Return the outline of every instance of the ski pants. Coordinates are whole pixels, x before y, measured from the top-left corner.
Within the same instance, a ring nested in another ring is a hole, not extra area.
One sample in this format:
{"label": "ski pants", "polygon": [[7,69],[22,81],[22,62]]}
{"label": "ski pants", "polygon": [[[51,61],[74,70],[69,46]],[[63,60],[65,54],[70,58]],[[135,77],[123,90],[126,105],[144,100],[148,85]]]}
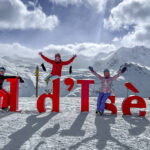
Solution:
{"label": "ski pants", "polygon": [[97,100],[97,111],[101,111],[104,112],[105,107],[105,103],[108,98],[111,94],[112,93],[104,93],[100,92]]}
{"label": "ski pants", "polygon": [[10,97],[9,93],[5,90],[4,89],[0,89],[0,108],[7,108],[10,104]]}
{"label": "ski pants", "polygon": [[46,89],[51,90],[53,89],[53,80],[60,78],[58,75],[50,75],[52,74],[48,75],[45,79],[47,87],[46,88]]}

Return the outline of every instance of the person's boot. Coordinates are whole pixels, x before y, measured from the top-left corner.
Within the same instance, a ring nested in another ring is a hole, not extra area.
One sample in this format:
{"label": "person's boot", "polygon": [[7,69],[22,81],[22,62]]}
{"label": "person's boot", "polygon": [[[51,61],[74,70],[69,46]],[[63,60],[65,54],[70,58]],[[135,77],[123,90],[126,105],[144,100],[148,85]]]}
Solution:
{"label": "person's boot", "polygon": [[5,111],[9,111],[9,108],[7,107],[2,107],[2,110]]}
{"label": "person's boot", "polygon": [[103,112],[102,111],[98,111],[97,114],[101,116],[103,115]]}
{"label": "person's boot", "polygon": [[52,92],[53,91],[49,89],[45,89],[46,94],[51,94]]}

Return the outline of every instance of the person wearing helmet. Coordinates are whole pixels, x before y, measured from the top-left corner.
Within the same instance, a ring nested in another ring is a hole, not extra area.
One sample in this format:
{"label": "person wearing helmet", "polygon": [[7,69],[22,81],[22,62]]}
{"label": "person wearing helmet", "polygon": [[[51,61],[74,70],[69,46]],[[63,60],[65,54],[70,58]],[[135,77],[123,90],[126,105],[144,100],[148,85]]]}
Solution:
{"label": "person wearing helmet", "polygon": [[[5,93],[4,94],[9,96],[9,93],[4,89],[3,88],[3,84],[5,79],[12,78],[17,78],[21,80],[19,81],[23,83],[24,82],[22,78],[18,76],[6,76],[4,75],[6,71],[7,70],[3,67],[0,67],[0,88],[1,92]],[[8,101],[4,100],[3,101],[2,103],[0,102],[2,106],[1,106],[3,110],[7,110],[9,105],[9,99]]]}
{"label": "person wearing helmet", "polygon": [[70,60],[66,61],[62,61],[61,59],[61,55],[59,53],[55,54],[55,60],[52,60],[46,57],[41,53],[43,52],[40,52],[39,55],[46,61],[51,64],[52,64],[52,69],[51,74],[50,74],[45,78],[46,84],[47,86],[45,91],[47,92],[45,93],[50,93],[52,92],[53,84],[52,85],[53,80],[54,80],[61,77],[62,67],[65,65],[69,65],[72,61],[73,63],[74,59],[78,56],[74,55]]}
{"label": "person wearing helmet", "polygon": [[100,115],[102,115],[104,112],[105,107],[105,103],[107,99],[111,94],[112,90],[111,88],[112,84],[112,81],[117,79],[119,76],[125,72],[127,68],[125,67],[124,67],[120,70],[118,74],[112,77],[110,75],[110,71],[107,69],[104,70],[104,76],[99,75],[99,74],[94,71],[93,67],[89,66],[89,70],[99,79],[101,80],[101,86],[97,102],[97,108],[96,113]]}

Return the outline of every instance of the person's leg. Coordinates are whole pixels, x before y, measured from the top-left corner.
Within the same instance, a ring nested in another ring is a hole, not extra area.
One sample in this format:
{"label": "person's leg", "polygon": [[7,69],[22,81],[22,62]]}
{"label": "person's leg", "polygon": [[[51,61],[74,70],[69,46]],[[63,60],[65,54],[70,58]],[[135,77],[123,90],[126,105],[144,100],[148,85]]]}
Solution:
{"label": "person's leg", "polygon": [[53,75],[49,74],[50,75],[46,76],[45,80],[47,87],[50,80]]}
{"label": "person's leg", "polygon": [[52,77],[52,75],[50,73],[45,79],[46,86],[45,90],[48,94],[49,88],[49,83]]}
{"label": "person's leg", "polygon": [[53,91],[53,81],[56,79],[61,78],[59,76],[55,75],[51,77],[49,82],[48,83],[48,89],[50,92]]}
{"label": "person's leg", "polygon": [[100,110],[103,114],[105,107],[105,103],[108,98],[110,95],[110,93],[104,93],[104,95],[101,101]]}
{"label": "person's leg", "polygon": [[100,92],[97,100],[97,112],[101,110],[100,109],[101,101],[104,95],[105,94]]}

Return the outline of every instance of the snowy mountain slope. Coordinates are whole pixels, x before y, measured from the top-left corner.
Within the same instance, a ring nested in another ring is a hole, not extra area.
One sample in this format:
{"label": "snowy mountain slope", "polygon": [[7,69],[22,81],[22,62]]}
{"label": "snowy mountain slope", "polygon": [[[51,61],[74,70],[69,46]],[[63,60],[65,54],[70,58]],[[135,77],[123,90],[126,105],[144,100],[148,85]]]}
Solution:
{"label": "snowy mountain slope", "polygon": [[150,53],[150,49],[142,46],[137,46],[133,48],[127,48],[123,47],[119,49],[116,51],[110,53],[105,57],[101,58],[100,54],[94,63],[94,65],[97,69],[102,70],[106,68],[114,69],[118,69],[122,64],[127,63],[133,62],[136,63],[140,64],[144,66],[149,66],[150,68],[150,61],[149,63]]}
{"label": "snowy mountain slope", "polygon": [[[128,69],[124,74],[123,76],[118,79],[118,80],[113,83],[114,87],[113,87],[116,94],[116,96],[126,96],[126,89],[124,85],[125,82],[130,82],[141,92],[138,94],[136,94],[141,96],[144,97],[149,97],[150,95],[150,68],[133,63],[129,63],[127,64],[126,64]],[[133,94],[132,92],[129,93]]]}
{"label": "snowy mountain slope", "polygon": [[[84,57],[83,55],[79,55],[76,59],[74,63],[72,63],[73,67],[73,73],[71,76],[68,74],[70,65],[63,68],[61,82],[61,96],[81,96],[81,86],[76,84],[71,92],[67,92],[67,87],[63,83],[65,78],[69,77],[74,78],[75,82],[79,79],[95,79],[95,85],[90,85],[90,96],[97,96],[98,93],[95,91],[98,91],[100,87],[100,81],[93,75],[88,71],[87,67],[93,63],[91,62],[95,62],[99,61],[94,68],[98,72],[103,75],[102,69],[98,68],[106,68],[106,67],[110,69],[112,75],[116,73],[120,66],[120,65],[125,64],[128,66],[128,71],[116,81],[114,81],[113,86],[116,96],[126,96],[126,89],[124,83],[130,81],[140,91],[140,95],[146,97],[150,96],[150,89],[149,91],[150,83],[150,78],[149,59],[148,61],[149,53],[149,49],[142,47],[136,47],[132,49],[122,48],[115,52],[111,52],[109,55],[104,53],[100,54],[96,57],[89,59],[89,57]],[[20,85],[20,96],[31,96],[35,95],[35,70],[36,66],[44,62],[40,57],[31,59],[29,58],[16,57],[2,56],[0,59],[0,65],[7,67],[7,73],[5,74],[12,75],[19,75],[23,77],[26,83]],[[40,66],[39,89],[39,94],[43,93],[45,86],[44,79],[48,74],[51,70],[51,64],[45,63],[46,69],[47,67],[47,72],[43,72]],[[110,61],[114,61],[114,58],[116,58],[116,63],[111,63],[112,67],[107,63]],[[8,85],[5,81],[5,86],[7,90],[9,89]],[[66,60],[71,56],[67,55],[66,58],[63,57],[64,60]],[[127,65],[126,62],[130,62]],[[136,60],[135,55],[137,58]]]}
{"label": "snowy mountain slope", "polygon": [[[113,82],[113,89],[117,97],[125,97],[126,95],[126,90],[125,85],[124,87],[125,82],[130,82],[141,92],[138,94],[144,97],[148,97],[150,96],[149,92],[150,94],[149,86],[150,88],[150,79],[149,81],[150,76],[150,72],[149,68],[144,67],[136,64],[130,63],[131,64],[126,64],[128,68],[127,72],[125,74],[118,78],[118,80]],[[98,95],[97,91],[99,90],[100,86],[100,81],[91,73],[87,70],[79,69],[73,69],[73,74],[71,75],[72,76],[68,75],[68,69],[63,69],[63,71],[61,81],[61,91],[60,89],[61,94],[59,95],[64,96],[72,96],[70,97],[80,96],[81,94],[81,85],[76,83],[78,79],[84,79],[82,80],[89,79],[95,80],[95,84],[94,85],[90,85],[90,96],[96,96]],[[20,84],[20,96],[31,96],[35,95],[35,82],[34,69],[33,67],[31,72],[30,70],[31,70],[30,66],[28,69],[27,67],[25,68],[21,67],[18,72],[21,77],[22,75],[25,81],[25,83],[24,84]],[[39,94],[42,94],[45,87],[44,78],[49,74],[42,71],[40,72],[39,83]],[[73,88],[71,92],[68,92],[67,90],[67,86],[64,85],[64,79],[66,78],[69,77],[73,78],[75,82],[74,88]],[[113,75],[117,72],[112,71],[114,72],[111,71],[112,76]],[[104,74],[102,72],[98,72],[102,75]],[[7,88],[8,90],[8,85],[6,84],[5,84]]]}
{"label": "snowy mountain slope", "polygon": [[[150,95],[150,75],[150,68],[141,66],[134,63],[126,63],[127,68],[128,68],[126,72],[115,81],[114,80],[112,88],[115,94],[115,96],[120,97],[126,97],[127,91],[126,93],[126,88],[124,84],[127,82],[131,82],[140,92],[141,93],[137,94],[143,97],[149,97]],[[91,79],[95,80],[95,84],[90,86],[90,96],[97,96],[100,88],[100,80],[98,79],[88,71],[83,71],[85,72],[81,72],[81,74],[78,74],[78,73],[75,75],[74,76],[75,79]],[[71,91],[69,95],[67,96],[80,96],[80,86],[74,85],[77,87],[78,87]],[[117,72],[111,71],[111,76],[115,75],[116,73]],[[103,72],[97,72],[100,74],[103,76]],[[130,92],[128,93],[132,94],[134,93]]]}

